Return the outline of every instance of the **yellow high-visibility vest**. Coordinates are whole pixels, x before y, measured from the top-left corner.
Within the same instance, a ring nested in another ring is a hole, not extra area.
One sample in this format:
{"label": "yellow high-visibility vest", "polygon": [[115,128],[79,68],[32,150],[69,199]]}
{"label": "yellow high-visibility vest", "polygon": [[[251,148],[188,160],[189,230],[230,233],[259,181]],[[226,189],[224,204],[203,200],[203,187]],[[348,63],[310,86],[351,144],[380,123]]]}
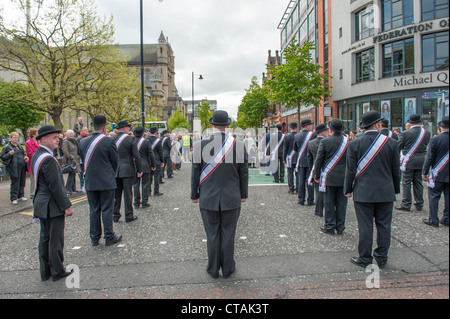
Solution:
{"label": "yellow high-visibility vest", "polygon": [[190,146],[190,136],[188,135],[184,135],[182,139],[183,141],[183,146]]}

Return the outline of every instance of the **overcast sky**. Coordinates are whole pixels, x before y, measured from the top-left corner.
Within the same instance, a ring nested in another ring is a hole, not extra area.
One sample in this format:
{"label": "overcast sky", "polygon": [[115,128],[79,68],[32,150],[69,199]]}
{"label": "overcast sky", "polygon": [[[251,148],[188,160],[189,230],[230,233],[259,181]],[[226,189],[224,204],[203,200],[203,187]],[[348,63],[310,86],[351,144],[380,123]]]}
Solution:
{"label": "overcast sky", "polygon": [[[280,31],[276,28],[290,0],[144,0],[144,43],[157,43],[161,30],[167,36],[175,54],[175,83],[183,100],[191,100],[192,82],[192,72],[196,73],[196,79],[202,73],[204,81],[195,80],[195,99],[207,98],[218,100],[218,108],[227,110],[231,116],[236,117],[238,107],[253,76],[257,76],[260,82],[264,72],[269,50],[280,50]],[[96,0],[99,16],[113,17],[116,30],[115,42],[122,44],[140,44],[139,0]],[[9,0],[0,0],[4,3]]]}

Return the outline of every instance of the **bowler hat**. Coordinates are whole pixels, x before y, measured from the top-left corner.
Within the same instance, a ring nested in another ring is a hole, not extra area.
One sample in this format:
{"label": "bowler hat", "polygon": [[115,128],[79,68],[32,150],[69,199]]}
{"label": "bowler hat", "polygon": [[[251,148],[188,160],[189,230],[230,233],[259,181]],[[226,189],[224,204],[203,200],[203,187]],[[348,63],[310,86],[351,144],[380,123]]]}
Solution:
{"label": "bowler hat", "polygon": [[134,131],[134,135],[137,137],[142,137],[142,136],[144,132],[144,128],[141,126],[139,126],[135,128]]}
{"label": "bowler hat", "polygon": [[315,124],[309,119],[305,119],[307,120],[303,120],[301,123],[301,127],[305,127],[306,126]]}
{"label": "bowler hat", "polygon": [[284,128],[281,126],[283,125],[279,124],[275,126],[277,127],[276,128],[280,131]]}
{"label": "bowler hat", "polygon": [[360,124],[360,128],[365,128],[369,127],[374,124],[383,120],[383,118],[381,118],[379,113],[376,111],[369,111],[365,113],[364,113],[362,117],[362,121]]}
{"label": "bowler hat", "polygon": [[164,130],[163,132],[162,130],[162,135],[167,134],[165,133],[170,133],[170,131],[168,130]]}
{"label": "bowler hat", "polygon": [[329,129],[327,127],[325,124],[319,124],[317,125],[315,130],[316,134],[318,134]]}
{"label": "bowler hat", "polygon": [[116,129],[119,129],[125,127],[129,127],[133,126],[126,121],[119,121],[121,122],[117,123]]}
{"label": "bowler hat", "polygon": [[297,122],[293,122],[289,124],[289,127],[293,129],[299,128],[298,127],[298,123]]}
{"label": "bowler hat", "polygon": [[98,116],[94,116],[93,121],[91,124],[92,125],[95,127],[101,127],[105,126],[109,124],[111,124],[106,121],[106,117],[102,115],[96,115]]}
{"label": "bowler hat", "polygon": [[342,120],[335,118],[337,119],[333,119],[329,122],[329,126],[332,131],[337,133],[341,133],[343,130],[344,125]]}
{"label": "bowler hat", "polygon": [[438,125],[440,126],[440,127],[448,129],[449,127],[449,116],[447,116],[443,118],[441,122],[440,121]]}
{"label": "bowler hat", "polygon": [[38,130],[38,136],[37,134],[36,140],[40,140],[43,137],[50,134],[57,133],[61,133],[61,130],[57,130],[55,126],[51,125],[47,125],[42,127]]}
{"label": "bowler hat", "polygon": [[210,124],[217,126],[227,126],[231,124],[233,122],[226,111],[218,110],[220,111],[215,111],[212,118],[209,121]]}
{"label": "bowler hat", "polygon": [[151,127],[150,129],[150,133],[153,134],[157,133],[159,131],[157,127]]}
{"label": "bowler hat", "polygon": [[385,127],[389,127],[389,120],[388,119],[384,119],[380,122],[382,122],[382,126]]}
{"label": "bowler hat", "polygon": [[412,114],[409,119],[408,122],[411,124],[416,124],[421,123],[421,116],[418,114]]}

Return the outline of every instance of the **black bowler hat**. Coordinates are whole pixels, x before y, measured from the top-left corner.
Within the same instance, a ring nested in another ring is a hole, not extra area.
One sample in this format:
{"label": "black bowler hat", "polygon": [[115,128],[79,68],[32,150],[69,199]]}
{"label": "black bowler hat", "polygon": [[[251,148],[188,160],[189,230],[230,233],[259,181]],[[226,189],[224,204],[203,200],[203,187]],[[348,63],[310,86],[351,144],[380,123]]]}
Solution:
{"label": "black bowler hat", "polygon": [[40,140],[43,137],[50,134],[56,133],[60,133],[62,132],[61,130],[57,130],[55,126],[51,125],[47,125],[42,127],[38,130],[38,136],[37,134],[36,140]]}
{"label": "black bowler hat", "polygon": [[364,113],[362,117],[362,121],[360,124],[360,128],[365,128],[369,127],[374,124],[383,120],[385,118],[380,117],[380,114],[376,111],[369,111],[365,113]]}
{"label": "black bowler hat", "polygon": [[227,112],[219,110],[220,111],[215,111],[212,118],[209,121],[210,124],[217,126],[227,126],[231,124],[233,122],[232,121]]}
{"label": "black bowler hat", "polygon": [[134,135],[137,137],[142,137],[142,136],[144,132],[144,128],[141,126],[139,126],[135,128],[134,131]]}
{"label": "black bowler hat", "polygon": [[161,134],[163,135],[167,133],[171,133],[170,132],[169,130],[164,130],[164,132],[163,130]]}
{"label": "black bowler hat", "polygon": [[382,122],[382,126],[385,127],[389,127],[389,120],[388,119],[384,119],[380,122]]}
{"label": "black bowler hat", "polygon": [[329,122],[329,126],[332,131],[337,133],[341,133],[342,132],[344,127],[343,122],[342,120],[338,119],[333,119]]}
{"label": "black bowler hat", "polygon": [[315,130],[316,134],[318,134],[329,129],[327,127],[325,124],[319,124],[317,125]]}
{"label": "black bowler hat", "polygon": [[440,127],[448,129],[449,127],[449,116],[447,116],[443,118],[441,122],[438,123],[438,124]]}
{"label": "black bowler hat", "polygon": [[315,124],[309,119],[305,119],[307,120],[303,120],[301,123],[301,127],[305,127],[306,126]]}
{"label": "black bowler hat", "polygon": [[418,114],[413,114],[409,117],[411,118],[407,121],[411,124],[416,124],[421,123],[421,116]]}
{"label": "black bowler hat", "polygon": [[96,115],[98,116],[94,116],[93,121],[91,124],[92,125],[95,127],[102,127],[107,125],[111,123],[108,123],[105,116],[101,115]]}
{"label": "black bowler hat", "polygon": [[121,122],[117,123],[116,129],[119,129],[125,127],[130,127],[130,129],[132,125],[130,124],[126,121],[119,121]]}
{"label": "black bowler hat", "polygon": [[160,132],[159,131],[157,127],[151,127],[150,129],[150,133],[153,134]]}
{"label": "black bowler hat", "polygon": [[299,128],[298,127],[298,123],[297,122],[293,122],[289,124],[289,127],[293,129]]}
{"label": "black bowler hat", "polygon": [[279,124],[275,126],[277,127],[276,128],[280,131],[284,128],[281,126],[283,125]]}

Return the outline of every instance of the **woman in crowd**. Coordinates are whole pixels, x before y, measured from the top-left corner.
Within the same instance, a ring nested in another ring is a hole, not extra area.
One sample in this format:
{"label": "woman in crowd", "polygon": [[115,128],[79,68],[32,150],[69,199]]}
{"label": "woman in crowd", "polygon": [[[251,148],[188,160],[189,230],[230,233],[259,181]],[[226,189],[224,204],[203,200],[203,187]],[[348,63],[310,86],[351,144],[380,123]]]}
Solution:
{"label": "woman in crowd", "polygon": [[[25,143],[26,153],[28,158],[31,159],[36,150],[39,148],[39,143],[36,139],[37,134],[38,130],[34,128],[30,128],[28,132],[28,136],[29,138],[27,142]],[[35,189],[35,185],[34,178],[32,172],[31,165],[31,161],[27,161],[27,171],[30,176],[29,182],[30,184],[30,196],[33,200]]]}
{"label": "woman in crowd", "polygon": [[11,203],[15,205],[18,204],[18,200],[26,201],[24,189],[25,189],[26,178],[27,164],[29,160],[24,150],[18,141],[19,141],[19,134],[16,132],[12,132],[9,136],[10,142],[4,147],[0,156],[1,160],[6,167],[6,171],[11,180],[10,193],[10,197]]}

